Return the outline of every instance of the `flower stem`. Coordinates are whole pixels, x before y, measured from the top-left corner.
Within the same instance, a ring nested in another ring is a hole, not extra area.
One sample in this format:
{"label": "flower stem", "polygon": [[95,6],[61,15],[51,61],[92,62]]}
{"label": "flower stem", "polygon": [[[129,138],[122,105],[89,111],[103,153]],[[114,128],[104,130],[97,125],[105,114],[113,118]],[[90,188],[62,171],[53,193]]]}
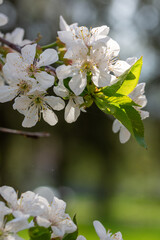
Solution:
{"label": "flower stem", "polygon": [[1,37],[0,38],[0,42],[1,42],[14,50],[20,53],[21,53],[21,47],[18,45],[12,43]]}
{"label": "flower stem", "polygon": [[53,42],[53,43],[46,45],[40,47],[44,50],[49,48],[56,47],[57,46],[57,42]]}

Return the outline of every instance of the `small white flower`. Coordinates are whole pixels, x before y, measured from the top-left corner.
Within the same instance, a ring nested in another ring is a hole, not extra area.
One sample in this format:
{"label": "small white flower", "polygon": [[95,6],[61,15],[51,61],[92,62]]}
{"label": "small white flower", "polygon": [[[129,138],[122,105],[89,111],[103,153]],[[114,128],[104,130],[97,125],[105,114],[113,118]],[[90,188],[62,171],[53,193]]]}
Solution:
{"label": "small white flower", "polygon": [[86,45],[87,46],[93,46],[95,43],[100,42],[106,42],[108,39],[107,34],[108,36],[109,31],[109,27],[105,26],[105,25],[100,27],[92,28],[90,30],[86,27],[82,26],[80,27],[79,28],[77,23],[71,24],[73,25],[68,25],[61,15],[60,18],[60,27],[61,31],[58,31],[58,35],[60,40],[64,43],[66,44],[67,48],[72,46],[76,41],[83,41]]}
{"label": "small white flower", "polygon": [[[7,24],[8,20],[8,18],[5,14],[1,13],[0,14],[0,26],[2,26],[6,24]],[[0,0],[0,6],[3,2],[3,0]]]}
{"label": "small white flower", "polygon": [[56,124],[58,121],[58,119],[56,115],[53,110],[55,110],[59,111],[63,109],[65,105],[64,101],[61,98],[52,96],[45,96],[45,93],[41,91],[35,91],[34,90],[33,95],[27,96],[21,96],[16,98],[14,103],[13,108],[17,110],[25,116],[24,121],[23,119],[22,126],[25,127],[33,127],[37,122],[40,118],[42,113],[42,115],[44,120],[45,121],[52,126]]}
{"label": "small white flower", "polygon": [[46,90],[54,84],[55,77],[49,74],[45,71],[41,69],[41,67],[49,65],[57,61],[58,57],[57,52],[53,49],[47,49],[40,55],[39,59],[35,59],[36,52],[36,48],[37,44],[27,45],[22,48],[22,54],[16,53],[8,53],[6,59],[6,63],[3,67],[3,71],[4,77],[8,85],[6,86],[0,87],[0,102],[6,102],[11,100],[18,95],[25,95],[37,88],[42,88],[40,89]]}
{"label": "small white flower", "polygon": [[10,209],[5,210],[7,211],[8,210],[17,218],[23,218],[24,214],[28,219],[31,216],[36,216],[42,214],[42,212],[46,211],[47,200],[40,196],[39,196],[33,192],[29,191],[26,192],[22,194],[21,195],[19,199],[18,198],[17,192],[11,187],[7,186],[4,186],[0,187],[0,194],[7,203]]}
{"label": "small white flower", "polygon": [[66,233],[71,233],[75,231],[76,231],[77,227],[76,226],[71,219],[69,215],[65,213],[66,203],[63,201],[55,197],[54,197],[52,202],[50,206],[48,203],[48,213],[46,214],[42,214],[42,215],[37,217],[37,222],[39,226],[43,226],[47,228],[51,226],[52,232],[51,238],[55,238],[58,237],[62,238]]}
{"label": "small white flower", "polygon": [[123,240],[122,238],[122,234],[119,232],[116,233],[112,235],[113,234],[109,232],[111,231],[106,232],[106,230],[102,224],[98,221],[94,221],[93,224],[96,232],[100,239],[101,240]]}
{"label": "small white flower", "polygon": [[[143,120],[148,117],[149,117],[149,112],[142,110],[141,109],[146,106],[147,102],[146,96],[144,94],[145,83],[139,83],[135,88],[129,95],[130,98],[137,104],[141,106],[141,107],[134,106],[136,107],[134,107],[140,114],[142,120]],[[113,123],[112,129],[114,133],[117,133],[119,130],[119,138],[121,143],[126,143],[129,139],[131,135],[127,128],[121,123],[116,119],[115,119]]]}
{"label": "small white flower", "polygon": [[6,222],[6,215],[12,213],[12,210],[5,206],[6,205],[2,202],[0,202],[0,239],[3,240],[23,240],[15,233],[17,233],[22,230],[29,228],[34,225],[32,223],[28,223],[28,217],[23,215],[21,215],[21,217],[16,218],[10,221]]}
{"label": "small white flower", "polygon": [[69,100],[67,105],[66,106],[64,115],[66,122],[71,123],[76,121],[79,116],[81,111],[85,112],[84,107],[81,107],[81,106],[84,102],[83,97],[77,96],[69,92],[69,90],[64,87],[63,83],[59,82],[58,86],[54,87],[54,91],[56,94],[57,95],[63,98],[68,98]]}
{"label": "small white flower", "polygon": [[4,36],[4,38],[8,41],[17,45],[21,46],[21,47],[27,44],[30,44],[31,42],[30,40],[24,39],[23,40],[24,36],[24,29],[22,28],[18,28],[14,29],[11,33],[6,33]]}

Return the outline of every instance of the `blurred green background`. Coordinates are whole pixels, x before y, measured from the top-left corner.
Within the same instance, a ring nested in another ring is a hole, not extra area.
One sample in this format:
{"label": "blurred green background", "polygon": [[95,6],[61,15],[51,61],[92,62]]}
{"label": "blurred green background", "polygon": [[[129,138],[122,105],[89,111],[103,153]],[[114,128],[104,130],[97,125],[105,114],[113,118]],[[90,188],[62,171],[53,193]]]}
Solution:
{"label": "blurred green background", "polygon": [[[113,232],[121,231],[125,240],[160,240],[160,159],[159,155],[160,143],[160,57],[160,0],[154,0],[26,0],[5,0],[0,10],[9,16],[9,23],[0,30],[4,32],[10,32],[17,26],[25,28],[26,32],[25,38],[36,39],[37,33],[41,33],[43,37],[40,44],[46,44],[54,41],[59,27],[59,16],[63,15],[68,23],[78,22],[79,25],[92,26],[108,25],[111,29],[109,35],[115,39],[121,46],[121,60],[133,56],[145,58],[140,82],[146,82],[146,93],[148,101],[147,109],[150,113],[150,118],[144,121],[145,129],[145,137],[148,147],[147,151],[141,147],[132,139],[124,145],[120,144],[117,134],[112,133],[112,124],[113,120],[109,118],[94,106],[87,110],[87,113],[82,113],[76,123],[68,124],[64,121],[63,112],[58,113],[59,121],[55,127],[51,127],[42,121],[30,131],[43,131],[51,133],[51,137],[37,140],[9,134],[0,133],[0,185],[12,185],[21,192],[35,189],[41,186],[49,187],[58,196],[67,201],[67,210],[72,217],[77,212],[77,218],[80,228],[80,232],[89,240],[98,240],[93,228],[92,221],[96,219],[102,221],[105,227]],[[24,117],[12,109],[12,103],[0,104],[0,126],[10,128],[24,130],[20,125]],[[41,192],[47,189],[41,188]]]}

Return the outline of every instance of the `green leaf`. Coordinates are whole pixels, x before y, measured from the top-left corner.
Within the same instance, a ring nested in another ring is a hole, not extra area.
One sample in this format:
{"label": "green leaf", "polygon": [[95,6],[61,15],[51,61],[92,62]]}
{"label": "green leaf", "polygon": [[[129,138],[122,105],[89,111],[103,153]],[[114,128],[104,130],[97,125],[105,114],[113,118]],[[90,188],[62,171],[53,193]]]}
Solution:
{"label": "green leaf", "polygon": [[[140,116],[139,112],[132,106],[134,106],[130,101],[130,104],[127,103],[128,99],[125,99],[127,100],[126,103],[117,99],[116,97],[104,97],[104,95],[99,95],[97,94],[95,101],[96,104],[104,113],[113,115],[113,116],[121,122],[129,131],[136,139],[138,143],[142,146],[146,148],[146,145],[144,139],[144,128],[143,123]],[[108,102],[109,98],[110,100],[112,99],[113,101]],[[120,99],[123,99],[124,101],[123,97]]]}
{"label": "green leaf", "polygon": [[137,84],[139,80],[140,75],[143,62],[141,56],[141,58],[137,60],[137,61],[134,65],[118,78],[118,82],[117,82],[111,86],[102,88],[102,92],[107,96],[111,96],[115,94],[116,93],[124,95],[128,95],[133,91]]}
{"label": "green leaf", "polygon": [[66,235],[63,239],[64,240],[76,240],[78,236],[78,228],[77,224],[76,215],[74,215],[73,220],[73,221],[77,227],[77,230],[74,232]]}
{"label": "green leaf", "polygon": [[30,240],[50,240],[51,238],[51,232],[47,228],[39,226],[35,226],[37,227],[33,227],[29,229],[29,232]]}

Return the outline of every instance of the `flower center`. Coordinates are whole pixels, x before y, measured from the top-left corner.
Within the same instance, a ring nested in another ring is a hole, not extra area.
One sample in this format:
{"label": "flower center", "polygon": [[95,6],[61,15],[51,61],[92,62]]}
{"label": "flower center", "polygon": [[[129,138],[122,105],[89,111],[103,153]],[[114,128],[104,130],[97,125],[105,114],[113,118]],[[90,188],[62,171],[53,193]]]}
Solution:
{"label": "flower center", "polygon": [[19,86],[19,91],[21,94],[25,94],[29,92],[32,87],[30,83],[29,85],[28,82],[27,82],[23,80],[22,81],[21,80],[19,84],[16,85]]}
{"label": "flower center", "polygon": [[33,64],[31,64],[28,68],[27,70],[28,74],[30,77],[34,77],[35,73],[39,72],[38,71],[38,68]]}

